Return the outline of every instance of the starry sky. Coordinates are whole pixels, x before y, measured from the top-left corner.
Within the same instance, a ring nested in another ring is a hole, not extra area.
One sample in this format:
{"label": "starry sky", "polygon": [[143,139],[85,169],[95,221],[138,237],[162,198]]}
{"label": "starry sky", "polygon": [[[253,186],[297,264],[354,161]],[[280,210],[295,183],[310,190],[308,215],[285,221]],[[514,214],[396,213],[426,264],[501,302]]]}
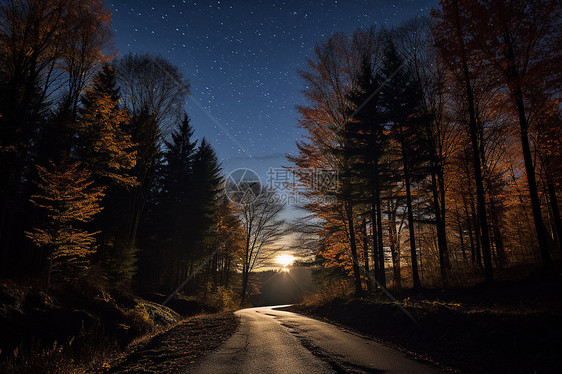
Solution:
{"label": "starry sky", "polygon": [[113,14],[114,46],[120,54],[133,53],[149,53],[163,56],[179,67],[185,78],[190,81],[192,98],[186,101],[186,109],[192,120],[196,137],[208,139],[216,150],[226,175],[236,168],[245,167],[255,170],[264,181],[268,168],[277,168],[288,164],[284,154],[296,152],[295,141],[304,134],[298,127],[295,105],[303,104],[302,83],[296,72],[312,57],[314,45],[336,32],[349,32],[374,25],[391,27],[415,16],[429,14],[430,9],[438,5],[437,0],[320,0],[316,1],[304,0],[223,0],[219,1],[153,0],[107,0],[107,5]]}

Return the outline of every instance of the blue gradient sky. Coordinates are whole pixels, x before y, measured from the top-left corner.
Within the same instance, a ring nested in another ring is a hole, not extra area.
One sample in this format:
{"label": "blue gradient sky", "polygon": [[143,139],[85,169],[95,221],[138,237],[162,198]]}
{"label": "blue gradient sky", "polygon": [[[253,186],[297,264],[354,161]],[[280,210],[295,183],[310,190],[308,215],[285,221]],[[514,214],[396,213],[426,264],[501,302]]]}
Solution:
{"label": "blue gradient sky", "polygon": [[303,103],[301,82],[297,72],[312,55],[315,44],[335,32],[350,32],[361,27],[366,28],[374,24],[381,26],[393,26],[415,16],[429,14],[430,9],[437,6],[437,0],[404,0],[400,1],[364,0],[314,1],[301,0],[273,1],[248,0],[240,1],[203,1],[123,0],[106,3],[113,14],[113,27],[115,31],[115,46],[121,55],[129,52],[159,54],[178,66],[183,74],[191,83],[193,97],[234,137],[234,141],[202,110],[190,101],[186,101],[186,109],[192,120],[196,137],[206,137],[216,150],[226,174],[239,167],[247,167],[257,171],[263,181],[269,168],[277,168],[288,164],[284,155],[296,151],[295,141],[303,135],[297,127],[295,105]]}

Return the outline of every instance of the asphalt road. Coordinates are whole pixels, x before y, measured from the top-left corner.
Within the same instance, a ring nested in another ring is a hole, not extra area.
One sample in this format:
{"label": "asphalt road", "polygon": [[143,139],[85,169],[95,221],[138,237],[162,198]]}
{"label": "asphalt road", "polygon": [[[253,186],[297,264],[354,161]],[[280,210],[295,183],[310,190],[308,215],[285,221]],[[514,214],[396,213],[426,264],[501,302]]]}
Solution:
{"label": "asphalt road", "polygon": [[241,318],[240,326],[233,336],[216,351],[207,356],[201,364],[191,370],[190,373],[260,373],[304,373],[308,374],[327,373],[412,373],[421,374],[442,372],[438,369],[415,360],[401,352],[333,325],[290,312],[276,310],[273,306],[240,310],[236,312]]}

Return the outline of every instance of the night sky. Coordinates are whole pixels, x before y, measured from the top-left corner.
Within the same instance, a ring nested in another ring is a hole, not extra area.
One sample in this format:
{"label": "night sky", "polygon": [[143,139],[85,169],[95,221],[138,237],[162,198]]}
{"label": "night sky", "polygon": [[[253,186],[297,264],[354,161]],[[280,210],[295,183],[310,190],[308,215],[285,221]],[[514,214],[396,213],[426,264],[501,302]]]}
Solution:
{"label": "night sky", "polygon": [[[415,16],[429,14],[429,9],[438,5],[436,0],[385,1],[379,0],[312,1],[300,0],[274,1],[245,0],[235,1],[166,1],[125,0],[106,3],[113,14],[113,27],[115,31],[115,47],[121,55],[129,52],[159,54],[178,66],[183,74],[191,83],[193,98],[203,106],[208,114],[188,99],[186,109],[192,120],[198,138],[206,137],[216,150],[226,174],[238,167],[247,167],[255,170],[265,178],[266,169],[287,165],[284,155],[296,151],[295,142],[303,133],[297,128],[297,117],[294,106],[303,103],[301,91],[303,85],[296,71],[305,65],[307,58],[312,57],[314,45],[336,32],[350,32],[361,27],[365,28],[375,24],[379,26],[393,26]],[[215,124],[208,113],[221,125]]]}

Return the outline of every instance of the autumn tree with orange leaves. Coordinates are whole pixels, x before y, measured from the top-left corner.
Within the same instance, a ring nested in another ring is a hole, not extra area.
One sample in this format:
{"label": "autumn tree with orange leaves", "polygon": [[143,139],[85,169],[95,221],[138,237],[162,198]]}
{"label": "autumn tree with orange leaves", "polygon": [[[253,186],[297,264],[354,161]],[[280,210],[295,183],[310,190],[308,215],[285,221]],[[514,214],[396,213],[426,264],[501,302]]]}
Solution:
{"label": "autumn tree with orange leaves", "polygon": [[478,59],[491,76],[495,74],[498,78],[498,88],[507,92],[505,105],[513,114],[519,124],[520,141],[524,162],[530,200],[538,243],[543,263],[548,266],[550,259],[546,230],[539,196],[535,162],[532,155],[532,146],[530,136],[534,130],[532,126],[534,117],[541,109],[540,103],[546,95],[553,98],[560,86],[559,66],[562,61],[562,55],[559,48],[560,38],[560,2],[546,0],[533,2],[530,6],[526,1],[508,1],[491,0],[474,3],[462,1],[442,2],[444,8],[453,5],[464,18],[471,21],[458,21],[463,24],[470,39],[467,47],[474,51],[472,57]]}
{"label": "autumn tree with orange leaves", "polygon": [[[534,2],[492,0],[475,2],[451,0],[441,2],[441,9],[434,10],[432,19],[412,20],[397,28],[375,32],[362,30],[350,35],[336,34],[316,47],[315,56],[301,75],[306,84],[305,95],[309,105],[297,108],[301,116],[300,126],[308,132],[305,140],[297,142],[298,154],[288,158],[296,165],[292,168],[303,188],[299,193],[309,197],[338,196],[328,204],[316,201],[305,206],[321,224],[316,252],[326,266],[348,269],[356,291],[361,292],[361,277],[374,269],[374,279],[385,286],[385,276],[397,288],[409,278],[415,288],[423,284],[444,286],[482,279],[491,283],[495,272],[522,264],[531,268],[540,260],[547,267],[553,250],[560,247],[561,224],[558,197],[560,186],[559,170],[560,126],[560,12],[559,3],[547,0]],[[340,190],[335,193],[317,188],[304,171],[322,168],[335,168],[340,174]],[[384,71],[383,42],[386,36],[396,47],[396,71]],[[409,95],[418,97],[417,111],[411,113],[401,104]],[[386,274],[385,263],[392,263],[393,274]],[[411,86],[395,76],[411,77]],[[393,96],[399,99],[394,106],[389,101]]]}
{"label": "autumn tree with orange leaves", "polygon": [[54,271],[58,272],[56,276],[67,279],[78,279],[89,267],[88,256],[95,252],[96,246],[95,236],[99,232],[90,232],[80,226],[89,222],[103,209],[100,204],[101,200],[104,196],[103,187],[94,187],[90,172],[82,168],[79,163],[75,163],[65,159],[58,165],[52,164],[47,168],[38,166],[38,172],[40,180],[38,185],[39,193],[31,197],[31,203],[47,213],[44,223],[27,232],[26,236],[47,252],[48,263],[47,282],[47,289],[51,284],[51,276]]}

